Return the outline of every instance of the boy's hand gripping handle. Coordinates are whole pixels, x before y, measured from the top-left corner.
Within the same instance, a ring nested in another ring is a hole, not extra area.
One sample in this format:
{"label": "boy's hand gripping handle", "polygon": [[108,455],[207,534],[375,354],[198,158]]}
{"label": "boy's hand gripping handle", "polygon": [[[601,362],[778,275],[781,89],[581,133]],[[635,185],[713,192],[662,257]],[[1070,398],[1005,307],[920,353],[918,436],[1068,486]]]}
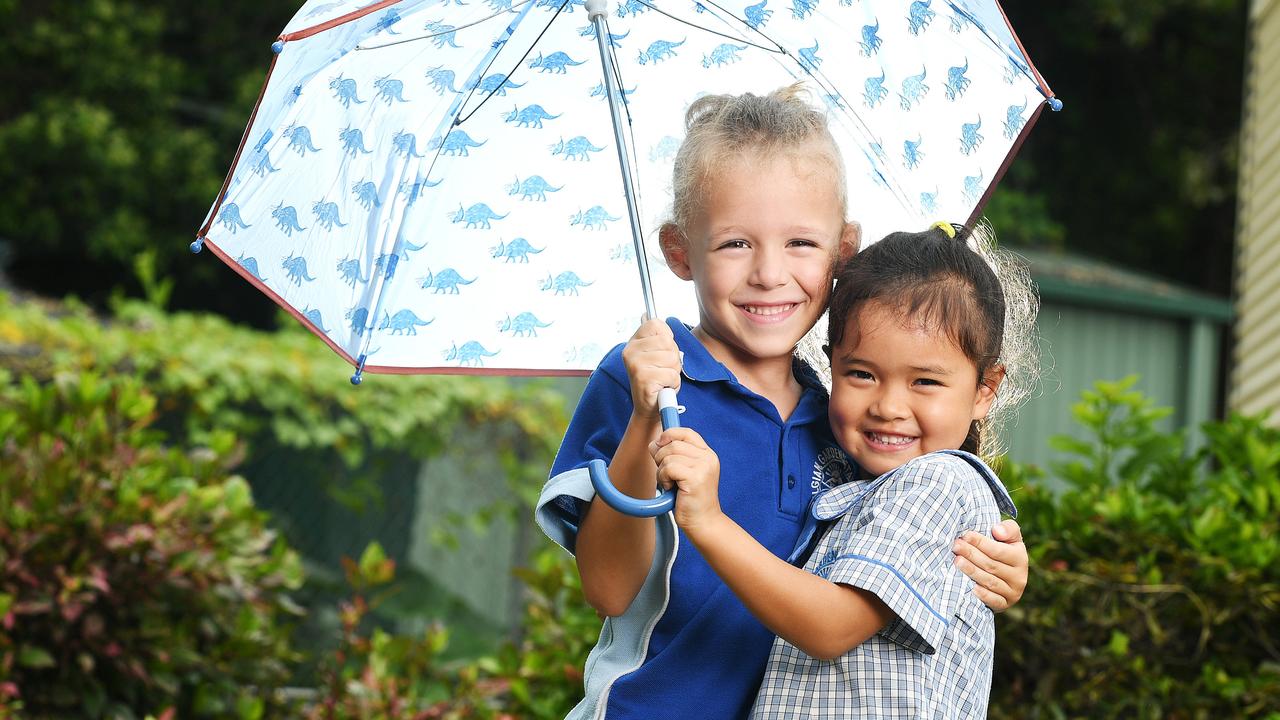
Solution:
{"label": "boy's hand gripping handle", "polygon": [[[606,463],[602,460],[591,460],[588,466],[590,478],[597,495],[613,508],[621,513],[636,517],[654,517],[672,511],[675,503],[675,489],[668,490],[651,499],[641,500],[624,494],[613,485],[608,476]],[[664,388],[658,392],[659,409],[663,430],[680,427],[679,410],[675,389]]]}

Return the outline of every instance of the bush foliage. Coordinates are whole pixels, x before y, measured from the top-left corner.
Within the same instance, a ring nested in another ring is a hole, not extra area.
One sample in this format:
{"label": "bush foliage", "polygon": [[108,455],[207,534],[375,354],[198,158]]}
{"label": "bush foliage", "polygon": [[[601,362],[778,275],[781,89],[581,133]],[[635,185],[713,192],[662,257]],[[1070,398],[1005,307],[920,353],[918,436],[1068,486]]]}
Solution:
{"label": "bush foliage", "polygon": [[1007,468],[1030,548],[1032,573],[1026,595],[1019,605],[998,619],[997,661],[992,717],[1185,718],[1280,717],[1280,468],[1280,431],[1259,417],[1236,417],[1204,426],[1205,446],[1188,455],[1183,435],[1158,433],[1154,423],[1169,413],[1132,389],[1134,378],[1112,383],[1100,382],[1074,408],[1074,417],[1087,433],[1081,439],[1055,438],[1054,443],[1072,458],[1053,469],[1064,490],[1051,493],[1033,468]]}
{"label": "bush foliage", "polygon": [[174,711],[181,717],[258,717],[270,702],[273,689],[289,679],[289,625],[295,610],[288,593],[302,583],[300,560],[267,527],[265,514],[255,509],[245,480],[226,474],[231,438],[223,434],[217,446],[184,452],[167,446],[153,427],[156,399],[131,378],[67,373],[42,386],[29,377],[16,384],[0,373],[0,540],[0,668],[7,680],[0,693],[34,717],[129,717],[146,712]]}
{"label": "bush foliage", "polygon": [[[338,609],[337,650],[320,658],[301,658],[290,641],[291,593],[299,579],[296,557],[273,536],[233,468],[262,441],[331,456],[336,467],[356,467],[371,454],[390,449],[427,459],[442,450],[457,426],[484,428],[513,490],[509,509],[528,510],[563,427],[562,400],[543,388],[461,378],[374,378],[355,392],[344,382],[348,369],[310,336],[292,329],[271,333],[241,330],[211,317],[162,314],[139,304],[122,305],[110,323],[73,304],[43,308],[0,298],[0,582],[0,718],[17,711],[59,717],[209,716],[339,718],[561,718],[581,694],[581,667],[600,624],[583,600],[572,560],[547,543],[521,573],[527,596],[518,637],[488,657],[445,662],[450,629],[436,625],[414,636],[397,635],[376,618],[376,609],[397,591],[394,563],[375,545],[344,568],[354,593]],[[997,664],[991,710],[995,718],[1280,718],[1280,537],[1280,432],[1260,418],[1235,417],[1202,427],[1203,447],[1189,454],[1183,435],[1156,432],[1155,423],[1166,414],[1124,382],[1098,384],[1074,409],[1082,434],[1053,440],[1068,459],[1046,471],[1007,462],[1001,473],[1013,491],[1031,553],[1031,583],[1021,604],[998,618]],[[320,669],[310,695],[287,704],[269,690],[287,680],[297,682],[302,662]]]}

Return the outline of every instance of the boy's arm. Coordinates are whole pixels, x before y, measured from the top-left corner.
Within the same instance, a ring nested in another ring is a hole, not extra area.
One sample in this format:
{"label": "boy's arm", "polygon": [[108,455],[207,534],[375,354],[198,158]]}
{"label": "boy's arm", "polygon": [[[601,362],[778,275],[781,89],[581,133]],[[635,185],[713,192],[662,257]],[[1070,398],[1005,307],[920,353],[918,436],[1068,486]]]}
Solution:
{"label": "boy's arm", "polygon": [[[641,325],[623,350],[623,360],[627,371],[633,409],[629,421],[609,466],[609,478],[620,491],[634,497],[653,497],[656,487],[656,467],[647,447],[662,431],[656,402],[658,391],[665,387],[678,388],[680,384],[680,352],[670,328],[662,320],[649,320]],[[650,518],[635,518],[619,513],[602,501],[592,501],[579,529],[575,555],[586,601],[602,616],[616,616],[625,612],[641,588],[652,564],[655,544],[655,521]]]}
{"label": "boy's arm", "polygon": [[865,590],[836,584],[798,568],[773,554],[721,511],[718,500],[719,460],[695,431],[684,428],[665,431],[652,447],[661,485],[678,485],[675,512],[676,522],[701,553],[706,561],[763,625],[813,658],[828,659],[841,656],[876,633],[896,616],[876,595]]}
{"label": "boy's arm", "polygon": [[994,611],[999,612],[1006,610],[1019,602],[1027,585],[1029,560],[1020,527],[1015,520],[1008,519],[992,527],[992,538],[973,532],[967,532],[956,540],[954,548],[956,566],[976,583],[974,592],[980,600]]}
{"label": "boy's arm", "polygon": [[[588,507],[579,529],[575,556],[585,599],[602,616],[616,616],[624,613],[642,587],[651,565],[655,543],[655,524],[653,518],[635,518],[618,512],[597,497]],[[654,494],[656,468],[647,450],[648,443],[657,435],[658,425],[648,432],[632,417],[609,466],[609,478],[621,492],[636,497],[648,497]]]}

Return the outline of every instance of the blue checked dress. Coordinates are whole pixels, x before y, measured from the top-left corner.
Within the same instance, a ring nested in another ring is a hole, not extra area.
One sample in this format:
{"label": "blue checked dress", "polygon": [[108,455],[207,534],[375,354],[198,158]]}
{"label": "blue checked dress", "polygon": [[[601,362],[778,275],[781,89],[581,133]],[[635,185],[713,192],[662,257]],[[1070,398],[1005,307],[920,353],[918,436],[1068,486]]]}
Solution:
{"label": "blue checked dress", "polygon": [[986,717],[994,649],[994,617],[972,592],[974,583],[953,566],[951,547],[955,538],[967,529],[986,534],[1003,513],[1017,515],[1012,501],[996,474],[977,457],[960,451],[942,451],[919,457],[874,480],[840,485],[817,497],[810,511],[818,521],[830,522],[804,568],[831,581],[875,592],[898,616],[876,634],[838,659],[815,660],[781,638],[775,640],[752,716],[760,719],[945,718],[977,718]]}

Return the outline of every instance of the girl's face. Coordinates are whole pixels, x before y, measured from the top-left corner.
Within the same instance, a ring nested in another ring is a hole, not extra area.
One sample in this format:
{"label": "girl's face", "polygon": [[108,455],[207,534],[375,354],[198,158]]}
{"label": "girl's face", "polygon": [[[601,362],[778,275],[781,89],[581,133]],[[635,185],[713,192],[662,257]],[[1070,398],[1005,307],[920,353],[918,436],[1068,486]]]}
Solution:
{"label": "girl's face", "polygon": [[988,382],[980,385],[975,365],[942,329],[924,326],[872,300],[847,321],[842,343],[832,348],[832,388],[829,417],[836,440],[869,475],[879,476],[919,456],[938,450],[961,448],[973,420],[986,418],[1003,373],[998,367],[988,374]]}
{"label": "girl's face", "polygon": [[857,227],[846,224],[832,171],[821,161],[799,153],[766,159],[742,157],[725,162],[707,183],[701,205],[683,234],[671,227],[664,229],[662,245],[670,267],[681,278],[694,281],[700,312],[699,335],[715,357],[744,364],[790,356],[797,343],[824,312],[831,288],[833,266],[842,251],[856,251]]}

